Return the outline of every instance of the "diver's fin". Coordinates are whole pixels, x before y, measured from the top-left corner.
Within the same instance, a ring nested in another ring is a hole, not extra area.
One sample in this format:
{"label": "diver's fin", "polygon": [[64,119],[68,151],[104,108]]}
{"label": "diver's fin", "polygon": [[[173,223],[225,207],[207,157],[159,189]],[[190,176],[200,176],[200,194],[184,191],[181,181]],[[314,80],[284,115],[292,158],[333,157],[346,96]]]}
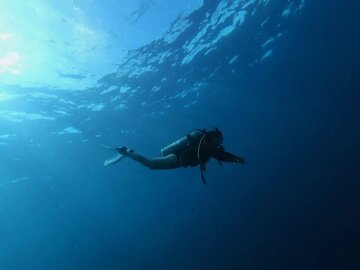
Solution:
{"label": "diver's fin", "polygon": [[117,148],[111,147],[112,146],[108,146],[104,144],[100,144],[100,146],[108,150],[118,152]]}
{"label": "diver's fin", "polygon": [[104,166],[108,166],[109,165],[114,164],[122,160],[122,159],[127,156],[125,156],[118,153],[115,156],[111,157],[104,161]]}

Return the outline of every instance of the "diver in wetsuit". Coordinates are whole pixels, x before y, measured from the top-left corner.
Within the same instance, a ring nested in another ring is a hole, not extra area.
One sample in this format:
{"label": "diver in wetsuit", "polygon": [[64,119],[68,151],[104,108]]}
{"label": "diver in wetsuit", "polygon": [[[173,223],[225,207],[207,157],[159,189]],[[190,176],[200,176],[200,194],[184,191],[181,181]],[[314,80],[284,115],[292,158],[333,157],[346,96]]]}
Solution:
{"label": "diver in wetsuit", "polygon": [[124,157],[127,157],[136,161],[151,169],[159,170],[164,169],[172,169],[182,167],[195,166],[200,165],[202,179],[205,184],[205,180],[203,172],[205,171],[205,164],[212,158],[217,159],[220,165],[222,161],[244,164],[245,160],[244,158],[225,151],[225,149],[222,145],[223,141],[223,137],[221,131],[216,128],[215,130],[209,131],[197,129],[186,136],[169,145],[162,149],[161,148],[162,157],[150,158],[145,157],[125,147],[117,148],[115,149],[120,155],[116,158],[106,162],[105,166],[117,162]]}

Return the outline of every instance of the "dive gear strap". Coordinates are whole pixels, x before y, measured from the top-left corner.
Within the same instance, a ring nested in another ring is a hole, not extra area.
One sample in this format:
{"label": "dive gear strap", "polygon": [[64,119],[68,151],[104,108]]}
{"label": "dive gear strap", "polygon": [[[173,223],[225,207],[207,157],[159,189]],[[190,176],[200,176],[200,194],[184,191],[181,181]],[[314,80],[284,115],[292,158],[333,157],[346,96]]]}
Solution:
{"label": "dive gear strap", "polygon": [[206,180],[204,174],[206,167],[205,163],[201,161],[200,154],[201,146],[203,143],[207,134],[205,130],[202,130],[203,134],[199,142],[197,150],[197,157],[200,164],[201,179],[202,179],[203,184],[206,184]]}

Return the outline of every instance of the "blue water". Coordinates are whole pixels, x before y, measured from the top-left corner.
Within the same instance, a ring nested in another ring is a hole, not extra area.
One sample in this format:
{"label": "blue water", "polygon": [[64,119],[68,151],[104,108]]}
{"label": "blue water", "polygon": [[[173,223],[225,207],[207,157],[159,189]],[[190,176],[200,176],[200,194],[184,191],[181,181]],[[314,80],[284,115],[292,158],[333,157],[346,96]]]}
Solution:
{"label": "blue water", "polygon": [[[35,10],[33,22],[43,26],[38,32],[19,19],[0,24],[0,197],[0,269],[358,269],[360,264],[359,209],[360,180],[359,71],[360,25],[357,17],[360,4],[355,0],[341,6],[337,1],[282,0],[222,1],[218,0],[192,1],[184,5],[162,1],[133,1],[118,7],[116,3],[84,0],[77,6],[71,1],[56,5],[34,0],[27,5],[14,1],[3,18],[15,18],[19,11]],[[113,166],[103,167],[103,161],[113,154],[99,145],[128,146],[147,156],[159,156],[161,148],[196,128],[221,128],[226,149],[246,158],[246,165],[209,163],[206,172],[207,185],[202,184],[198,167],[163,171],[150,170],[133,161],[125,159]],[[67,36],[72,25],[78,31],[75,37]],[[34,36],[26,42],[20,42],[19,32],[25,41],[27,33]]]}

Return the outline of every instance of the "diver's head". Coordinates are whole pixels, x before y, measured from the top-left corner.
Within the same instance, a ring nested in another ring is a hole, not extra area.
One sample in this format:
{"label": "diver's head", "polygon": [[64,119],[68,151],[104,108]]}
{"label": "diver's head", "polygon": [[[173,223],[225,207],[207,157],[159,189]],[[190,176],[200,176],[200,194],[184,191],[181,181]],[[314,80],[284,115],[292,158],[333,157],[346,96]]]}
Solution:
{"label": "diver's head", "polygon": [[216,128],[212,131],[207,132],[206,137],[209,142],[213,145],[217,145],[217,146],[222,144],[223,143],[223,139],[222,132],[217,128]]}

